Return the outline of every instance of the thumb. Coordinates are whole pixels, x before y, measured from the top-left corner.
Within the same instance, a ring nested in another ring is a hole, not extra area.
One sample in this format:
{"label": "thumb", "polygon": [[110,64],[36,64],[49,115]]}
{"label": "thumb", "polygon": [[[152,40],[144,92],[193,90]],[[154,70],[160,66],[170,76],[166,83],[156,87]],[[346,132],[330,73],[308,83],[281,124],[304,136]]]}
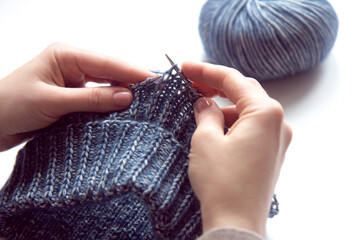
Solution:
{"label": "thumb", "polygon": [[194,134],[196,134],[200,132],[204,133],[206,135],[212,133],[224,135],[224,118],[223,114],[221,110],[218,106],[212,99],[204,97],[202,97],[195,102],[195,116],[197,127],[197,128]]}
{"label": "thumb", "polygon": [[63,88],[61,92],[61,96],[59,96],[62,101],[61,102],[59,112],[61,115],[73,112],[107,112],[125,109],[132,103],[133,97],[131,92],[129,89],[121,87],[98,87],[88,88]]}

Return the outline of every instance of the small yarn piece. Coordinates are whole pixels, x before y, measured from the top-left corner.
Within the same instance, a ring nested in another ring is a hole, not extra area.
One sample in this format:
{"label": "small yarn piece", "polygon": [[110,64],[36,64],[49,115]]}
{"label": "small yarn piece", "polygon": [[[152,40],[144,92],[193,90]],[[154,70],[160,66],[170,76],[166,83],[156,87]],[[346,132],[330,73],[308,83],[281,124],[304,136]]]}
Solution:
{"label": "small yarn piece", "polygon": [[338,28],[338,19],[336,13],[330,3],[325,0],[208,0],[202,8],[199,21],[199,32],[209,61],[238,69],[244,75],[262,81],[286,77],[314,69],[329,53],[336,39]]}
{"label": "small yarn piece", "polygon": [[[74,113],[64,116],[57,122],[45,129],[39,131],[18,153],[14,169],[9,179],[0,192],[0,238],[13,239],[103,239],[196,239],[202,232],[200,204],[191,187],[187,174],[191,137],[196,128],[193,105],[200,95],[187,79],[174,67],[158,77],[151,78],[129,87],[133,94],[133,102],[127,110],[105,114],[95,113]],[[273,202],[268,215],[272,216],[278,212],[277,201]]]}

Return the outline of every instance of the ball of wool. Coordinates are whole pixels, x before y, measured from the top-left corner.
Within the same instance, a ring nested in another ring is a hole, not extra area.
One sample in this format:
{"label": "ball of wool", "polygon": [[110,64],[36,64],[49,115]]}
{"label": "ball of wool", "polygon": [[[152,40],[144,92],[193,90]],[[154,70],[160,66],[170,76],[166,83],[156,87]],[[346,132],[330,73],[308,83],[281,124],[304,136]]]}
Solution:
{"label": "ball of wool", "polygon": [[331,49],[336,39],[338,27],[338,18],[332,6],[325,0],[208,0],[202,8],[199,21],[199,32],[206,52],[210,61],[235,68],[245,75],[261,81],[285,77],[308,71],[316,67],[327,55]]}

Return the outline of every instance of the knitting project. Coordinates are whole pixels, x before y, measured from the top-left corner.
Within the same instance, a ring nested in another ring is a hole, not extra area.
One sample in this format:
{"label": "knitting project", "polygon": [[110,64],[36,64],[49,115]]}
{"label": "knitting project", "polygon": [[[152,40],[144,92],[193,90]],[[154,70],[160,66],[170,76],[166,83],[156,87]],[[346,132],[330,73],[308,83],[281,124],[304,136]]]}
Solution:
{"label": "knitting project", "polygon": [[[196,126],[193,111],[193,104],[200,96],[178,69],[174,67],[158,77],[149,79],[129,87],[134,97],[132,105],[125,111],[106,114],[88,113],[75,113],[67,115],[46,129],[39,131],[18,153],[13,173],[0,193],[0,236],[9,239],[194,239],[201,234],[201,226],[200,205],[192,189],[187,175],[188,159],[191,138]],[[277,204],[273,203],[269,216],[277,213]]]}

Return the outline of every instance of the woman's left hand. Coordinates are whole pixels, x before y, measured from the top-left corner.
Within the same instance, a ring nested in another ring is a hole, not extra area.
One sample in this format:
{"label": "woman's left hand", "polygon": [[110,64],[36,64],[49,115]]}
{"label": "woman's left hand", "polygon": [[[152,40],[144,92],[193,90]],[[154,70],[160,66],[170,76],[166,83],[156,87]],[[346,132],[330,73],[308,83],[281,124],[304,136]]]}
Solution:
{"label": "woman's left hand", "polygon": [[[32,131],[43,128],[53,123],[65,114],[73,112],[107,112],[125,109],[132,103],[132,93],[125,87],[129,84],[144,80],[153,74],[146,70],[133,66],[110,57],[60,44],[52,44],[36,57],[6,77],[0,80],[0,151],[6,150],[24,141],[30,136]],[[104,83],[119,82],[117,87],[110,86],[87,88],[85,84],[90,81]]]}

